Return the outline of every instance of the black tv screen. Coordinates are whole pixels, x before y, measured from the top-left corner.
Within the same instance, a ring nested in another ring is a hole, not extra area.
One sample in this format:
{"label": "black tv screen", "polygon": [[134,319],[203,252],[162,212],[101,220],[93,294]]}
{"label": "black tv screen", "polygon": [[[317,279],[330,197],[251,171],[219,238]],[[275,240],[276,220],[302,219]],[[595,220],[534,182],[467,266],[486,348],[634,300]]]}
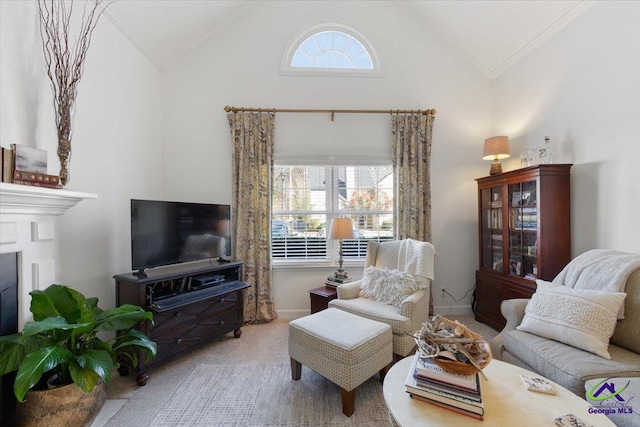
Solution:
{"label": "black tv screen", "polygon": [[140,271],[149,268],[208,259],[229,258],[231,254],[230,221],[230,205],[143,200],[131,199],[131,229],[132,269]]}

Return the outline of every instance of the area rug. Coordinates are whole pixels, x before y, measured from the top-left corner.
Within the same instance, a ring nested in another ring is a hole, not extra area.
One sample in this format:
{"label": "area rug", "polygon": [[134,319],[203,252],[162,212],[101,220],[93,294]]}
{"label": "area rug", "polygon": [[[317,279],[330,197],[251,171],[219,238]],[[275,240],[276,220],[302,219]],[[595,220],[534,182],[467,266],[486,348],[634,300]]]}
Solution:
{"label": "area rug", "polygon": [[290,364],[264,365],[209,365],[203,364],[195,367],[149,424],[151,426],[210,426],[230,427],[235,426],[332,427],[365,426],[389,426],[389,420],[383,397],[382,386],[377,375],[357,388],[354,414],[348,418],[342,413],[340,388],[303,365],[301,379],[297,381],[291,380]]}

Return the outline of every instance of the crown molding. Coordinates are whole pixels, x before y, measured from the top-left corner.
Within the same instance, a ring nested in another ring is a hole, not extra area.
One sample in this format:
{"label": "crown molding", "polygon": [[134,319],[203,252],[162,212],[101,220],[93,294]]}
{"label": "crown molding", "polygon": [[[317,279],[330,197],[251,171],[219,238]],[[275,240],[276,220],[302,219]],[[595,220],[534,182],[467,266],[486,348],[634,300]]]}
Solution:
{"label": "crown molding", "polygon": [[430,31],[458,52],[479,71],[491,80],[496,78],[519,61],[529,54],[536,48],[541,45],[569,24],[574,19],[596,4],[600,0],[583,0],[572,9],[566,13],[542,31],[535,37],[518,49],[501,63],[493,67],[480,60],[468,49],[461,43],[444,30],[429,16],[419,9],[413,8],[411,0],[402,0],[397,3],[403,5],[417,23],[427,27]]}
{"label": "crown molding", "polygon": [[137,49],[147,58],[158,71],[162,71],[163,66],[160,60],[148,46],[143,41],[134,30],[131,29],[113,8],[107,8],[104,13],[112,23],[134,46]]}
{"label": "crown molding", "polygon": [[499,65],[493,69],[488,71],[488,77],[494,79],[511,67],[538,47],[547,41],[564,28],[576,18],[596,4],[598,0],[585,0],[578,4],[571,10],[558,19],[534,38],[519,49]]}
{"label": "crown molding", "polygon": [[261,7],[263,3],[259,0],[253,0],[251,1],[246,1],[237,9],[231,13],[226,15],[223,20],[206,31],[192,38],[192,40],[181,49],[169,56],[164,61],[163,66],[168,67],[172,65],[176,62],[183,56],[207,41],[214,35],[225,30],[227,25],[231,25],[237,18],[247,11],[251,10],[252,8]]}

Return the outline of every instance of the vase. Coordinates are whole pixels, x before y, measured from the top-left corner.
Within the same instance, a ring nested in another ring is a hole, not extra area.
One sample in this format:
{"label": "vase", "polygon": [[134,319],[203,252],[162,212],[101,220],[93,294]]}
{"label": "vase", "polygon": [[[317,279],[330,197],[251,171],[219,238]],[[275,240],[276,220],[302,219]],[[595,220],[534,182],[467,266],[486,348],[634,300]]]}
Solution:
{"label": "vase", "polygon": [[106,402],[107,397],[106,388],[103,382],[99,381],[90,393],[86,393],[75,384],[71,384],[47,390],[31,390],[26,393],[24,402],[18,402],[16,408],[16,419],[18,427],[38,427],[42,426],[53,427],[81,427],[90,425]]}
{"label": "vase", "polygon": [[58,147],[57,152],[60,164],[60,171],[59,176],[61,184],[66,187],[70,179],[69,166],[71,154],[71,141],[73,126],[73,119],[74,109],[73,111],[76,93],[75,91],[62,98],[59,103],[55,103],[56,122],[58,133]]}
{"label": "vase", "polygon": [[61,184],[66,187],[68,183],[70,178],[69,173],[69,166],[71,151],[71,139],[59,139],[58,147],[57,151],[60,163],[60,169],[59,176]]}

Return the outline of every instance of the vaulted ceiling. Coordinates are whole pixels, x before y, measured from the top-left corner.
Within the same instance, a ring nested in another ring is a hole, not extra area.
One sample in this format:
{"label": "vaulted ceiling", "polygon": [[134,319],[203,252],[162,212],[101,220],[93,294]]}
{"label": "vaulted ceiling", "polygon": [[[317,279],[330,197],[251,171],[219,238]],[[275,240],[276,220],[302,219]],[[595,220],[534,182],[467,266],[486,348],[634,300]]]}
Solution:
{"label": "vaulted ceiling", "polygon": [[[572,21],[577,16],[592,5],[595,1],[577,0],[395,0],[405,6],[411,8],[429,28],[469,58],[484,73],[491,78],[495,77]],[[169,65],[183,53],[197,44],[226,20],[235,18],[258,0],[133,0],[118,0],[110,5],[106,14],[159,69]]]}

